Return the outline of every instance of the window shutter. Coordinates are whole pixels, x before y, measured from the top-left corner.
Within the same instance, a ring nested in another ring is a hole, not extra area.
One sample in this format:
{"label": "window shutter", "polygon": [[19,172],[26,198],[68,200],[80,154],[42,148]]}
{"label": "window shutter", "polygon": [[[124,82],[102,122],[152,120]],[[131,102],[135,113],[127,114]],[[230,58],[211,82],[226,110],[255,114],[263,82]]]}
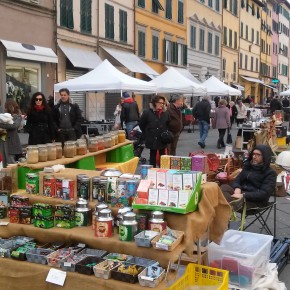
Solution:
{"label": "window shutter", "polygon": [[68,0],[67,5],[68,14],[67,15],[67,27],[73,29],[74,27],[73,12],[73,0]]}
{"label": "window shutter", "polygon": [[92,15],[91,11],[92,5],[92,1],[90,0],[86,0],[87,2],[87,32],[91,33],[92,29],[91,21],[92,19]]}
{"label": "window shutter", "polygon": [[225,0],[223,1],[224,7],[224,9],[227,9],[227,0]]}
{"label": "window shutter", "polygon": [[183,45],[183,65],[186,66],[187,64],[187,45]]}
{"label": "window shutter", "polygon": [[165,64],[166,60],[166,39],[163,39],[163,61]]}
{"label": "window shutter", "polygon": [[246,3],[246,10],[248,13],[249,7],[249,1],[247,0]]}
{"label": "window shutter", "polygon": [[86,0],[81,0],[80,3],[80,28],[82,32],[86,31]]}
{"label": "window shutter", "polygon": [[241,8],[245,8],[245,0],[241,0]]}
{"label": "window shutter", "polygon": [[174,56],[175,62],[173,63],[178,64],[178,51],[179,47],[177,42],[175,42],[175,55]]}
{"label": "window shutter", "polygon": [[105,37],[108,38],[109,38],[110,34],[109,33],[109,5],[107,4],[105,4]]}
{"label": "window shutter", "polygon": [[183,9],[184,11],[184,6],[183,2],[179,1],[178,2],[178,21],[179,23],[183,23],[184,21],[184,17],[183,13],[184,15],[183,11],[184,13]]}
{"label": "window shutter", "polygon": [[60,25],[62,26],[66,26],[67,24],[67,20],[66,5],[66,0],[60,0]]}
{"label": "window shutter", "polygon": [[257,10],[257,19],[260,19],[260,11],[258,7]]}
{"label": "window shutter", "polygon": [[124,12],[124,17],[123,22],[124,20],[123,25],[123,31],[124,37],[123,41],[127,42],[127,12]]}
{"label": "window shutter", "polygon": [[252,15],[255,16],[255,8],[253,3],[252,6]]}

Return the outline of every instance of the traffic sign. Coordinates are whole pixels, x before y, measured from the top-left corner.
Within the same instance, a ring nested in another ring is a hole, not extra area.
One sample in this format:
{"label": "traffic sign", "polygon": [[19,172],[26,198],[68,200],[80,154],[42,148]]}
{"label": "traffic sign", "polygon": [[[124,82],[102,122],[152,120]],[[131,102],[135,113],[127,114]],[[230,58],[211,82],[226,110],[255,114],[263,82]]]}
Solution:
{"label": "traffic sign", "polygon": [[278,79],[274,79],[273,78],[272,83],[276,84],[280,82]]}

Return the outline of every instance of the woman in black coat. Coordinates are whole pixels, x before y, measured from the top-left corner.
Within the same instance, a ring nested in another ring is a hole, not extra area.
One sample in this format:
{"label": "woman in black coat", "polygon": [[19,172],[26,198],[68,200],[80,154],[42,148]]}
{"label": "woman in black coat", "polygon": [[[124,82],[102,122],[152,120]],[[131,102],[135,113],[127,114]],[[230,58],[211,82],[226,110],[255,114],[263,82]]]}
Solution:
{"label": "woman in black coat", "polygon": [[155,95],[151,101],[150,108],[144,111],[140,119],[140,123],[139,124],[140,128],[145,136],[145,146],[150,149],[150,164],[154,167],[156,167],[156,155],[158,150],[160,156],[164,155],[167,144],[164,144],[161,140],[161,133],[168,129],[168,124],[170,119],[169,114],[166,110],[166,100],[163,96]]}
{"label": "woman in black coat", "polygon": [[31,145],[50,143],[55,140],[55,134],[54,125],[50,109],[45,98],[44,94],[40,92],[37,92],[32,95],[30,106],[27,113],[27,118],[26,129],[29,134],[28,144]]}

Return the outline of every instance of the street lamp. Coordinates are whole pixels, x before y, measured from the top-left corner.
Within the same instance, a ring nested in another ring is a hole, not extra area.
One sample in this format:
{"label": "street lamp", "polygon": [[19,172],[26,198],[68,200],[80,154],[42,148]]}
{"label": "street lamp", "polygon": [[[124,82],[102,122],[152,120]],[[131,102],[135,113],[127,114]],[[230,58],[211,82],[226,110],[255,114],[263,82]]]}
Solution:
{"label": "street lamp", "polygon": [[208,70],[205,75],[205,79],[207,80],[208,79],[212,76],[209,72]]}

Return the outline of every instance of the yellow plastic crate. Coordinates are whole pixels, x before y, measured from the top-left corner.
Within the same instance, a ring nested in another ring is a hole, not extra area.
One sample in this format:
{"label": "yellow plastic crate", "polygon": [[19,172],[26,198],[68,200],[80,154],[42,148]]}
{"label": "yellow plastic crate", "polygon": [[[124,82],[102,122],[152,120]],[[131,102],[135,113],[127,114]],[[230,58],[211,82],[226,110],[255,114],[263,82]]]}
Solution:
{"label": "yellow plastic crate", "polygon": [[229,276],[228,271],[214,268],[196,264],[189,264],[184,275],[177,280],[174,284],[170,286],[167,290],[183,290],[190,289],[190,286],[216,286],[217,290],[228,290]]}

